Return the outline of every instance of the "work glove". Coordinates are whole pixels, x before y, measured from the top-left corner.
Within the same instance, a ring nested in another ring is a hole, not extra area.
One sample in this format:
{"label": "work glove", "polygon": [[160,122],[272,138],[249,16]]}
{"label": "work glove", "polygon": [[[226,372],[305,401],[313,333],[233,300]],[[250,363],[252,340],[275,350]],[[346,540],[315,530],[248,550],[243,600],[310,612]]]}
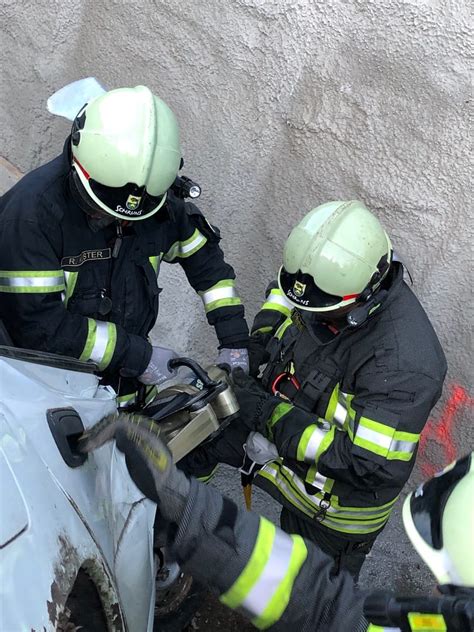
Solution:
{"label": "work glove", "polygon": [[264,337],[258,333],[254,335],[250,336],[249,349],[249,375],[256,377],[258,376],[260,370],[260,366],[265,364],[268,362],[270,355],[266,349],[266,345],[264,343]]}
{"label": "work glove", "polygon": [[229,367],[227,368],[231,371],[238,368],[242,369],[245,373],[249,373],[249,357],[248,350],[245,348],[240,349],[232,348],[224,348],[220,349],[216,364],[224,368]]}
{"label": "work glove", "polygon": [[274,409],[282,400],[266,392],[256,379],[246,374],[240,369],[236,369],[232,372],[233,384],[233,389],[238,401],[240,407],[239,416],[241,422],[245,424],[249,430],[260,432],[264,435],[266,434],[265,426],[267,421],[269,420]]}
{"label": "work glove", "polygon": [[144,384],[149,385],[159,385],[177,375],[177,371],[174,369],[170,369],[168,364],[170,360],[179,357],[173,350],[163,347],[152,346],[152,354],[148,365],[143,374],[138,377],[138,380]]}
{"label": "work glove", "polygon": [[171,453],[159,436],[160,432],[159,425],[143,415],[130,414],[122,412],[105,418],[84,433],[79,441],[79,448],[82,452],[89,453],[114,439],[119,450],[125,454],[126,462],[129,473],[137,488],[147,497],[159,505],[160,512],[168,521],[179,523],[183,513],[190,487],[190,480],[174,465]]}

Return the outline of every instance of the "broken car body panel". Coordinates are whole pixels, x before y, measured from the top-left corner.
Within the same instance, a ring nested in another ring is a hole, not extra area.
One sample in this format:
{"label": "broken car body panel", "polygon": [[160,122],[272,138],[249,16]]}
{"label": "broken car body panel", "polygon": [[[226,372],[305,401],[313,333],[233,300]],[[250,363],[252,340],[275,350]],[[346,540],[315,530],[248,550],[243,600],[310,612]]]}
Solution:
{"label": "broken car body panel", "polygon": [[93,373],[50,366],[12,357],[14,350],[9,348],[7,356],[0,355],[0,505],[1,514],[0,545],[0,629],[55,630],[63,612],[65,603],[80,568],[85,570],[96,586],[111,630],[152,630],[154,606],[154,574],[152,532],[156,506],[141,494],[129,477],[123,456],[112,442],[89,456],[82,465],[72,468],[63,459],[48,424],[47,411],[53,409],[70,409],[78,414],[86,430],[116,408],[114,390],[101,385]]}

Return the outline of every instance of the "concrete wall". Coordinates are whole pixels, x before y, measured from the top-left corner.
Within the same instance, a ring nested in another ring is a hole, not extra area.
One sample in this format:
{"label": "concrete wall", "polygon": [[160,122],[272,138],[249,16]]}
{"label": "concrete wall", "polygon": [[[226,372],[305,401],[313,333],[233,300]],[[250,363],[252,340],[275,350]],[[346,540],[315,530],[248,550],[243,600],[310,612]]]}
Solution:
{"label": "concrete wall", "polygon": [[[0,18],[4,28],[1,49],[0,153],[24,171],[39,165],[60,151],[69,125],[47,114],[44,103],[51,92],[79,77],[94,75],[109,87],[145,83],[170,104],[181,122],[187,173],[203,185],[201,208],[224,231],[223,245],[238,274],[239,284],[250,319],[255,314],[267,281],[276,274],[286,234],[305,212],[328,199],[361,198],[378,214],[411,267],[417,293],[426,308],[446,350],[450,368],[443,402],[433,416],[439,434],[425,443],[418,463],[425,474],[474,444],[471,424],[472,402],[466,393],[472,376],[469,358],[472,281],[469,262],[474,229],[469,217],[469,62],[468,3],[461,0],[187,0],[176,2],[141,0],[22,0],[2,0]],[[180,270],[164,272],[163,313],[154,333],[155,339],[202,357],[211,357],[214,338],[205,321],[199,299],[182,287]],[[388,566],[394,584],[412,581],[414,572],[402,570],[410,561],[405,540],[396,567]],[[393,554],[393,539],[402,537],[397,526],[391,526],[381,546],[388,561]]]}

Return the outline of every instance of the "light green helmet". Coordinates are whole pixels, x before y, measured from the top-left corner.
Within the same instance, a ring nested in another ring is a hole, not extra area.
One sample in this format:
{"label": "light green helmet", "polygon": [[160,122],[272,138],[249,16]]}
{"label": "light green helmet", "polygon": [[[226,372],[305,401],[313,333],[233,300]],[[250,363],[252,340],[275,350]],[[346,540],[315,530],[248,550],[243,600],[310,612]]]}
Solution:
{"label": "light green helmet", "polygon": [[470,453],[449,466],[442,472],[423,484],[406,498],[403,508],[403,519],[405,528],[413,545],[421,557],[431,570],[441,585],[448,584],[460,587],[474,588],[474,453]]}
{"label": "light green helmet", "polygon": [[176,178],[181,160],[178,124],[173,113],[165,103],[144,86],[132,88],[123,88],[110,91],[96,98],[82,108],[74,121],[71,137],[72,165],[80,192],[84,197],[84,192],[93,203],[107,213],[121,219],[140,220],[149,217],[158,211],[166,200],[166,193]]}
{"label": "light green helmet", "polygon": [[279,273],[279,286],[289,301],[300,309],[316,312],[329,312],[355,302],[365,290],[370,293],[376,290],[389,270],[392,254],[390,239],[378,220],[361,201],[333,201],[321,205],[309,212],[291,232],[284,249],[283,264]]}

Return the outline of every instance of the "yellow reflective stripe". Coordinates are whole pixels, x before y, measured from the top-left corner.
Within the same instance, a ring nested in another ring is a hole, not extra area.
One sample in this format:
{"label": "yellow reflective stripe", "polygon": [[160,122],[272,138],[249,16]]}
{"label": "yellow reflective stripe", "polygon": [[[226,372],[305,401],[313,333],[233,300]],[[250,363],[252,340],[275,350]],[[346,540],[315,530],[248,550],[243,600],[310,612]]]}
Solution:
{"label": "yellow reflective stripe", "polygon": [[117,333],[115,324],[109,322],[97,321],[88,317],[88,332],[84,348],[79,359],[83,361],[90,360],[98,364],[99,368],[103,370],[109,365],[115,350]]}
{"label": "yellow reflective stripe", "polygon": [[293,323],[291,318],[287,318],[278,328],[276,331],[275,336],[278,340],[281,340],[287,328],[293,324]]}
{"label": "yellow reflective stripe", "polygon": [[394,428],[368,418],[361,416],[359,419],[356,433],[354,435],[354,421],[351,420],[348,430],[349,435],[354,444],[389,460],[395,460],[410,461],[416,449],[420,435],[403,431],[398,431]]}
{"label": "yellow reflective stripe", "polygon": [[253,624],[260,629],[266,629],[280,619],[288,604],[295,580],[307,556],[307,548],[301,536],[290,536],[278,529],[274,525],[264,518],[260,518],[258,533],[251,556],[243,570],[230,589],[219,598],[222,603],[233,609],[240,608],[250,617]]}
{"label": "yellow reflective stripe", "polygon": [[122,408],[127,406],[130,404],[135,402],[136,398],[137,392],[134,392],[129,394],[118,396],[116,399],[117,404],[119,408]]}
{"label": "yellow reflective stripe", "polygon": [[285,415],[291,410],[293,409],[293,405],[285,402],[282,402],[275,407],[270,418],[266,423],[268,438],[273,441],[273,426]]}
{"label": "yellow reflective stripe", "polygon": [[[389,502],[379,507],[340,507],[337,496],[332,495],[330,505],[321,521],[322,524],[333,530],[345,533],[366,534],[379,530],[387,521],[398,496]],[[287,501],[297,509],[312,519],[320,509],[320,502],[324,496],[324,492],[332,489],[333,481],[329,478],[326,490],[309,495],[303,481],[291,470],[278,461],[274,461],[265,465],[257,475],[269,481]]]}
{"label": "yellow reflective stripe", "polygon": [[264,334],[269,333],[270,333],[273,331],[273,327],[271,326],[264,326],[252,331],[252,336],[258,333]]}
{"label": "yellow reflective stripe", "polygon": [[[327,431],[324,430],[315,425],[312,425],[307,428],[303,434],[298,446],[297,457],[297,461],[303,461],[312,465],[312,467],[317,467],[317,464],[322,453],[326,451],[332,443],[334,439],[334,435],[336,430],[334,426]],[[311,433],[307,431],[311,427]],[[299,458],[302,454],[304,458]]]}
{"label": "yellow reflective stripe", "polygon": [[401,629],[397,627],[387,627],[371,624],[370,623],[367,629],[367,632],[401,632]]}
{"label": "yellow reflective stripe", "polygon": [[218,465],[215,465],[209,474],[203,476],[197,477],[197,480],[205,484],[209,482],[214,477],[217,472],[218,468]]}
{"label": "yellow reflective stripe", "polygon": [[227,592],[221,595],[219,599],[223,604],[233,609],[241,605],[250,590],[257,581],[269,559],[275,537],[276,529],[274,525],[264,518],[260,518],[259,528],[257,538],[250,558],[242,572],[234,583]]}
{"label": "yellow reflective stripe", "polygon": [[336,409],[339,399],[339,384],[336,384],[331,394],[330,398],[324,417],[326,420],[331,421],[333,420]]}
{"label": "yellow reflective stripe", "polygon": [[158,255],[156,256],[151,256],[149,257],[149,261],[152,266],[155,273],[156,274],[158,274],[158,269],[160,261],[160,256]]}
{"label": "yellow reflective stripe", "polygon": [[328,433],[314,423],[306,428],[301,437],[297,449],[297,460],[312,464],[315,462],[320,446]]}
{"label": "yellow reflective stripe", "polygon": [[302,537],[298,535],[290,535],[293,544],[291,554],[290,561],[285,575],[277,587],[270,601],[261,615],[251,620],[252,624],[259,629],[267,629],[276,623],[282,616],[288,605],[293,589],[294,583],[308,555],[308,551],[305,543]]}
{"label": "yellow reflective stripe", "polygon": [[272,289],[266,300],[262,305],[261,310],[272,310],[277,311],[283,314],[287,317],[289,317],[293,308],[289,302],[283,294],[280,289]]}
{"label": "yellow reflective stripe", "polygon": [[37,293],[62,292],[65,288],[64,275],[62,270],[32,271],[24,271],[0,270],[0,292],[9,293]]}
{"label": "yellow reflective stripe", "polygon": [[206,313],[218,308],[243,304],[239,298],[235,289],[235,281],[231,279],[227,279],[219,282],[208,289],[199,293],[204,304]]}
{"label": "yellow reflective stripe", "polygon": [[193,255],[207,243],[207,238],[196,228],[191,237],[183,241],[179,241],[175,242],[163,257],[166,262],[171,262],[177,258],[187,258]]}
{"label": "yellow reflective stripe", "polygon": [[412,632],[447,632],[448,628],[445,620],[442,614],[411,612],[407,616]]}
{"label": "yellow reflective stripe", "polygon": [[72,295],[74,291],[76,284],[78,276],[78,272],[72,272],[64,271],[64,276],[66,288],[64,299],[64,306],[67,307],[68,302]]}

